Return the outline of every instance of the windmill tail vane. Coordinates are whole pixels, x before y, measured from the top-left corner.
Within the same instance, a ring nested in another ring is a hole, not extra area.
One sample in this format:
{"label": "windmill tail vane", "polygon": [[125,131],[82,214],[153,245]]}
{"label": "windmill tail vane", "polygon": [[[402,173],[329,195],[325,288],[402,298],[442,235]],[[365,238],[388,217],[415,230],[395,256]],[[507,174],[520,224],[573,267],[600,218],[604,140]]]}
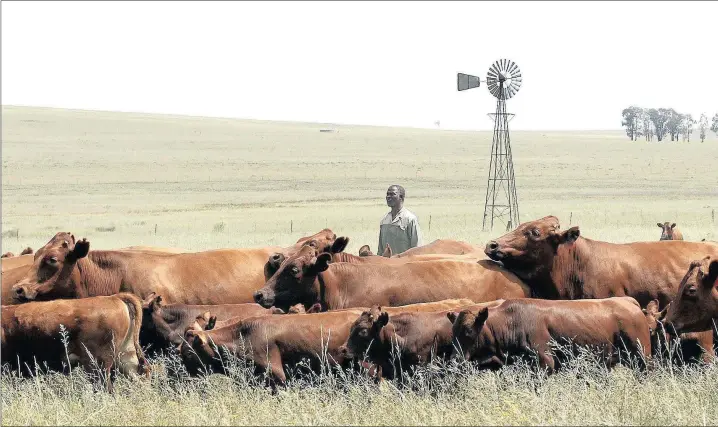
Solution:
{"label": "windmill tail vane", "polygon": [[514,115],[506,112],[506,100],[511,98],[518,93],[522,83],[522,76],[519,67],[512,60],[502,59],[495,62],[490,66],[485,80],[473,75],[462,73],[457,73],[457,91],[463,91],[479,87],[484,81],[488,90],[497,100],[496,112],[489,114],[494,120],[494,126],[483,220],[483,230],[487,231],[487,223],[492,230],[495,221],[503,222],[507,231],[519,226],[519,211],[511,149],[508,123]]}

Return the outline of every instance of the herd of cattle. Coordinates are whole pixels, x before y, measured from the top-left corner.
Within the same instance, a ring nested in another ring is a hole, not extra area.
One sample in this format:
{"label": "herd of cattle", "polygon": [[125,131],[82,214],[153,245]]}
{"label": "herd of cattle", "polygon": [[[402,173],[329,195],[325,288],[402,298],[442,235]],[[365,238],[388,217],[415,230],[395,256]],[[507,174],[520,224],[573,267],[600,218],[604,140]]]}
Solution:
{"label": "herd of cattle", "polygon": [[482,368],[495,369],[521,356],[536,355],[540,366],[551,371],[560,367],[561,359],[550,343],[569,339],[573,346],[591,346],[609,366],[627,354],[644,365],[672,343],[684,360],[710,360],[715,355],[713,319],[718,317],[718,243],[681,241],[674,224],[659,224],[663,231],[660,241],[616,244],[581,237],[578,226],[563,231],[554,215],[524,223],[481,248],[464,242],[442,239],[400,254],[377,256],[362,246],[358,256],[343,252],[349,240],[325,229],[290,246],[186,252],[178,249],[135,246],[114,250],[90,250],[90,242],[61,231],[35,253],[2,259],[2,362],[21,374],[33,373],[38,366],[61,371],[73,365],[121,372],[131,376],[151,375],[145,353],[159,350],[177,352],[191,375],[208,370],[223,372],[221,349],[250,362],[275,385],[286,382],[285,367],[308,359],[315,368],[322,361],[349,369],[362,367],[378,378],[391,378],[435,358],[464,357]]}

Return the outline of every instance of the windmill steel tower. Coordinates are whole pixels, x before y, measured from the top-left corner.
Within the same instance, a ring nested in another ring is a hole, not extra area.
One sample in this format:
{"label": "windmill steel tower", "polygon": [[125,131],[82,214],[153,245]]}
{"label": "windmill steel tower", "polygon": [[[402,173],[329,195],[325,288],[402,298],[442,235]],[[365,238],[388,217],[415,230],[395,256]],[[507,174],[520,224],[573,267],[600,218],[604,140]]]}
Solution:
{"label": "windmill steel tower", "polygon": [[[489,229],[493,229],[495,220],[503,222],[507,231],[519,226],[519,212],[510,142],[510,136],[508,123],[514,115],[506,112],[506,101],[517,93],[521,85],[522,79],[519,68],[513,61],[503,59],[493,63],[487,74],[486,82],[489,92],[498,99],[495,112],[488,115],[494,120],[494,128],[485,203],[482,230],[487,231],[487,219],[489,219]],[[457,79],[457,90],[461,91],[478,87],[481,81],[478,77],[458,72]]]}

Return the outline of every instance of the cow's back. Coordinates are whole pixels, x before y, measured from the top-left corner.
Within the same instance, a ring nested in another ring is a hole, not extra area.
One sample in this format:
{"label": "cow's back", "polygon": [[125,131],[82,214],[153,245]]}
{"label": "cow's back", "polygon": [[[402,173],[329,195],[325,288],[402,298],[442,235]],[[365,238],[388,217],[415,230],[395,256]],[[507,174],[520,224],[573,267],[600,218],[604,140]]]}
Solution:
{"label": "cow's back", "polygon": [[2,258],[0,262],[1,264],[1,271],[3,272],[23,266],[29,266],[33,264],[34,258],[34,254],[27,254],[8,258]]}
{"label": "cow's back", "polygon": [[[436,301],[455,298],[466,298],[476,302],[482,302],[500,299],[530,297],[530,290],[517,276],[490,261],[473,262],[449,260],[434,260],[410,262],[395,266],[387,265],[355,266],[345,279],[351,278],[351,284],[345,287],[352,290],[352,306],[370,306],[376,304],[393,306]],[[380,297],[385,301],[370,300]]]}

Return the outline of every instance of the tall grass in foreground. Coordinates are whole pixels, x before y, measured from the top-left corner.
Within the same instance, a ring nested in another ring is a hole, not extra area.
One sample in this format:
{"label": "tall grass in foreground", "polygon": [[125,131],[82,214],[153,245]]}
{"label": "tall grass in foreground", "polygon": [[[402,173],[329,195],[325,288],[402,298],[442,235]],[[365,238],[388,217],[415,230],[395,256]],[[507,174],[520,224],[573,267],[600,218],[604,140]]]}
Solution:
{"label": "tall grass in foreground", "polygon": [[51,373],[24,379],[4,370],[0,383],[3,425],[219,425],[314,425],[318,424],[387,425],[568,425],[715,425],[718,421],[718,363],[677,367],[661,362],[644,373],[621,365],[609,371],[590,354],[585,353],[570,361],[563,371],[548,376],[523,362],[494,372],[477,370],[473,365],[457,359],[423,367],[407,377],[404,382],[386,381],[378,385],[361,373],[293,374],[286,388],[280,388],[276,396],[263,386],[263,380],[253,375],[251,367],[239,361],[231,361],[227,376],[215,374],[192,378],[187,376],[177,356],[162,356],[152,360],[154,371],[151,380],[117,379],[114,395],[98,390],[85,372],[75,369],[71,376]]}

